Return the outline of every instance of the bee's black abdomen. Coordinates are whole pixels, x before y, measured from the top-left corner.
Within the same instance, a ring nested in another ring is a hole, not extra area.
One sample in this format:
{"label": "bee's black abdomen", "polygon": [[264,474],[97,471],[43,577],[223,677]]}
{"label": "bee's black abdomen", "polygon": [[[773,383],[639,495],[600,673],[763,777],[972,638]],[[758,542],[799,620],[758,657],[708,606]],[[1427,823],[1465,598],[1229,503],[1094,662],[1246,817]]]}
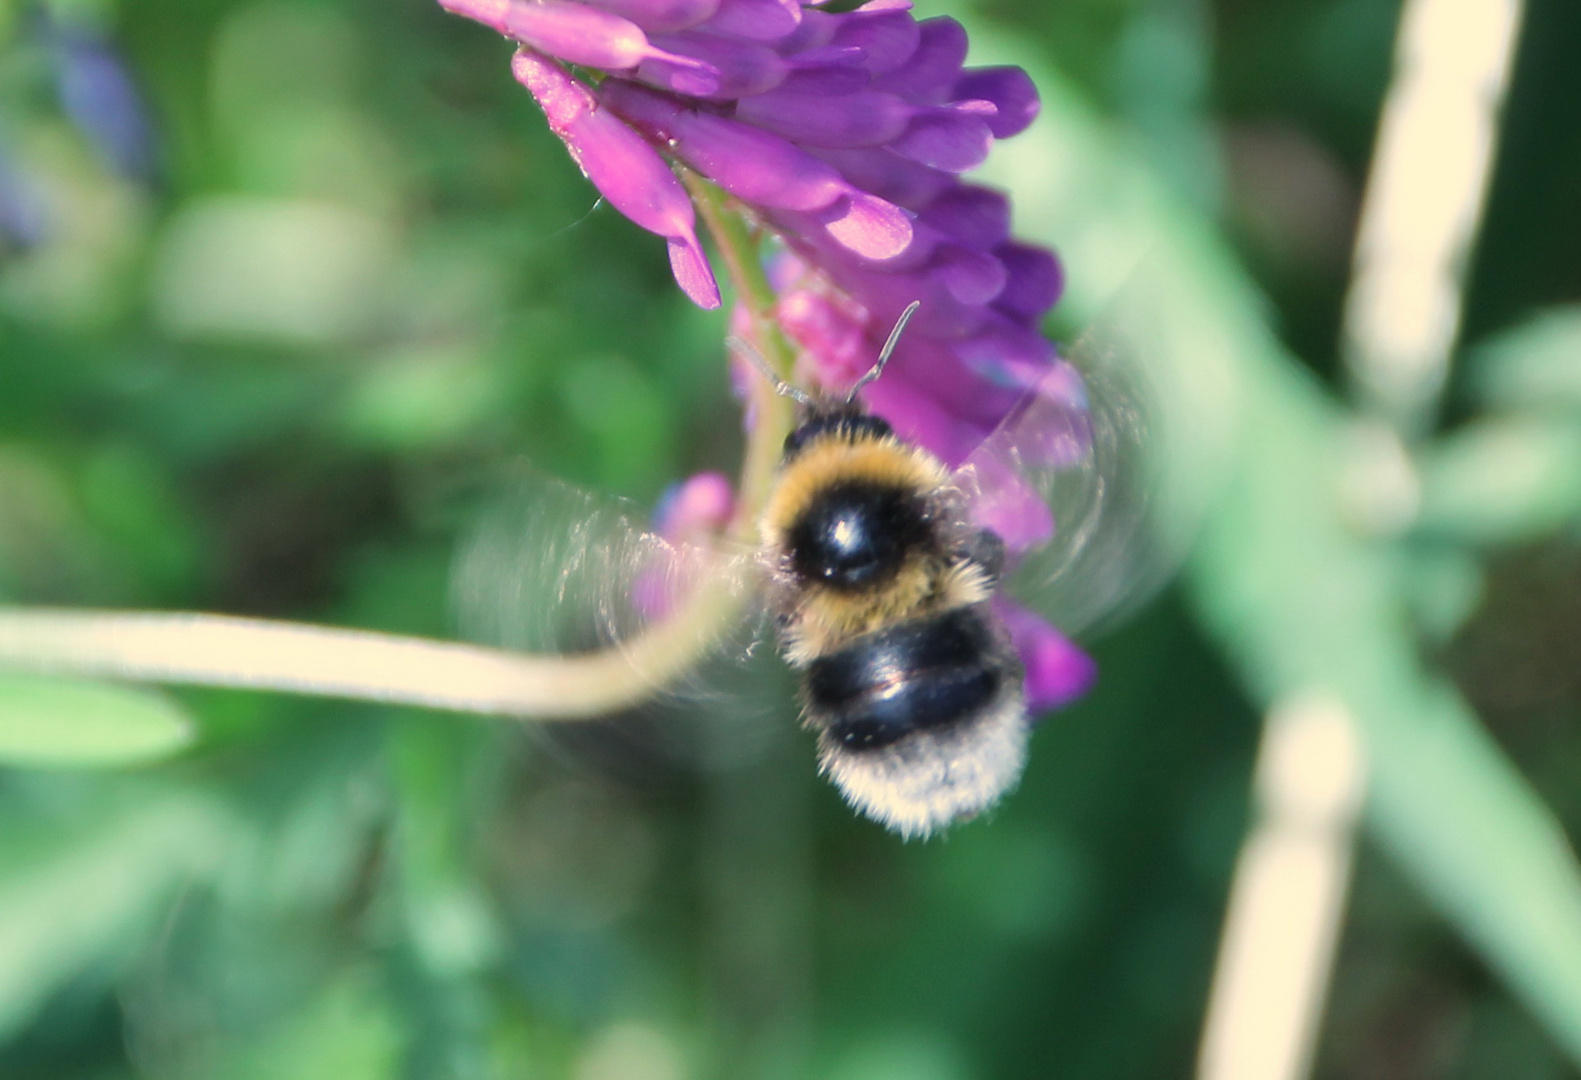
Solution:
{"label": "bee's black abdomen", "polygon": [[843,712],[829,726],[830,733],[844,746],[852,750],[875,749],[887,746],[916,731],[957,721],[974,715],[998,695],[1003,673],[995,666],[980,666],[942,671],[898,686],[892,694],[865,697]]}
{"label": "bee's black abdomen", "polygon": [[854,407],[810,415],[787,436],[784,445],[784,456],[788,460],[794,457],[809,443],[820,436],[836,434],[851,440],[863,438],[880,439],[891,436],[894,432],[890,425],[879,417]]}
{"label": "bee's black abdomen", "polygon": [[910,551],[932,539],[926,504],[913,491],[862,479],[833,484],[818,494],[787,532],[786,542],[793,571],[804,581],[820,583],[842,591],[854,592],[875,587],[889,580],[900,569]]}
{"label": "bee's black abdomen", "polygon": [[807,670],[808,705],[837,741],[852,750],[887,747],[915,731],[942,726],[973,716],[997,698],[1010,672],[983,616],[973,608],[957,608],[928,618],[910,621],[860,638],[845,648],[812,661]]}

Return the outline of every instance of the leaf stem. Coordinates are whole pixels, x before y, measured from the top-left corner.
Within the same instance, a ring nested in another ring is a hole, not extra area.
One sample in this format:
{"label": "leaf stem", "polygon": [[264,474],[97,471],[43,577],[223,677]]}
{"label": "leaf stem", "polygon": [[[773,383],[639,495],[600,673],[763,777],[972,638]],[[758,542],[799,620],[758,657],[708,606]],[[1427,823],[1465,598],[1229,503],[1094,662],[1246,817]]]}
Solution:
{"label": "leaf stem", "polygon": [[728,597],[717,595],[709,606],[700,605],[622,648],[575,656],[531,656],[456,643],[350,629],[204,613],[185,613],[0,609],[0,665],[13,669],[145,681],[264,690],[414,705],[465,712],[551,719],[595,717],[640,702],[693,664],[709,639],[707,628],[724,624]]}
{"label": "leaf stem", "polygon": [[[668,618],[608,650],[571,656],[534,656],[462,644],[349,629],[206,614],[0,608],[0,667],[148,681],[243,688],[407,704],[474,713],[541,719],[591,718],[642,702],[695,665],[732,624],[744,599],[731,584],[709,579]],[[721,190],[690,174],[686,178],[749,317],[756,345],[777,369],[789,373],[794,355],[774,320],[774,291],[762,268],[752,228]],[[734,543],[752,543],[794,415],[793,405],[761,380],[754,380],[737,507],[725,534]]]}
{"label": "leaf stem", "polygon": [[1523,14],[1523,0],[1408,0],[1401,11],[1393,76],[1381,116],[1358,229],[1352,278],[1344,313],[1344,356],[1364,407],[1393,425],[1408,443],[1430,434],[1460,328],[1468,257],[1480,226],[1498,142],[1501,107],[1509,82]]}
{"label": "leaf stem", "polygon": [[[751,322],[751,341],[782,379],[790,379],[794,363],[793,352],[775,317],[777,295],[763,267],[755,237],[746,217],[720,188],[687,169],[681,175],[719,251],[739,298]],[[794,406],[764,380],[755,378],[751,382],[749,438],[744,457],[736,512],[729,530],[735,540],[752,540],[781,455],[783,442],[794,424]]]}

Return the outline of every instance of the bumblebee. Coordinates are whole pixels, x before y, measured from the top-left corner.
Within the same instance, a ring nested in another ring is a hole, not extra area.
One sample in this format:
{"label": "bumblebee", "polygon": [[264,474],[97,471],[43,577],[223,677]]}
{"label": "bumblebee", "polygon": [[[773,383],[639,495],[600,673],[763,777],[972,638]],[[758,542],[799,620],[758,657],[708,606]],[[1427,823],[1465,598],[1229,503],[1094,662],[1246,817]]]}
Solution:
{"label": "bumblebee", "polygon": [[860,409],[853,400],[810,404],[786,443],[779,481],[762,514],[762,540],[776,586],[779,636],[784,657],[801,674],[804,721],[817,735],[821,767],[856,808],[904,835],[924,834],[990,806],[1018,780],[1024,763],[1028,726],[1022,691],[1023,667],[989,604],[1004,564],[1004,545],[992,531],[968,526],[959,495],[942,463],[920,447],[899,440],[885,421]]}
{"label": "bumblebee", "polygon": [[[700,577],[765,593],[783,657],[799,678],[803,722],[816,736],[820,767],[856,809],[904,836],[924,836],[989,809],[1020,780],[1031,734],[1022,662],[993,603],[1011,569],[1017,570],[1017,596],[1070,630],[1150,591],[1173,560],[1154,558],[1148,572],[1138,513],[1151,489],[1136,467],[1144,424],[1124,395],[1093,399],[1088,376],[1062,360],[1025,394],[995,431],[955,470],[859,405],[858,392],[881,374],[915,304],[902,316],[871,370],[843,397],[814,396],[787,384],[744,341],[731,344],[800,409],[759,522],[758,549],[736,554],[663,540],[633,524],[628,514],[599,511],[586,493],[540,488],[522,516],[501,521],[463,566],[462,589],[479,600],[493,641],[540,651],[564,647],[554,634],[516,632],[511,625],[527,616],[594,614],[603,643],[619,644],[670,606],[650,602],[657,582],[662,596],[682,595]],[[1013,566],[994,523],[1007,493],[1036,504],[1057,541],[1034,551],[1019,536]]]}

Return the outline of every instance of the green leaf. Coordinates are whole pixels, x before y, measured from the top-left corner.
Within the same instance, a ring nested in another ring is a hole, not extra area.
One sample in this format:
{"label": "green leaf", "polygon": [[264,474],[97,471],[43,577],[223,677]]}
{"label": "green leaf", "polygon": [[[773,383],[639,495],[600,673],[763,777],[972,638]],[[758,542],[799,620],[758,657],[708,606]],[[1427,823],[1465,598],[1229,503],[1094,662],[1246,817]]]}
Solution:
{"label": "green leaf", "polygon": [[101,801],[87,812],[92,822],[80,822],[65,830],[10,818],[0,856],[0,1037],[6,1037],[28,1021],[62,986],[89,973],[108,981],[145,943],[178,890],[212,876],[226,854],[239,846],[234,823],[214,801],[186,791],[141,789],[133,797]]}
{"label": "green leaf", "polygon": [[1485,589],[1484,572],[1481,564],[1471,553],[1458,546],[1424,544],[1418,547],[1401,567],[1401,585],[1417,626],[1428,640],[1439,645],[1446,644],[1474,613],[1481,602]]}
{"label": "green leaf", "polygon": [[265,1037],[234,1048],[221,1073],[242,1080],[378,1080],[402,1074],[400,1063],[404,1033],[370,973],[353,971],[304,1001]]}
{"label": "green leaf", "polygon": [[1422,502],[1417,525],[1422,531],[1479,544],[1512,543],[1541,538],[1581,515],[1581,424],[1566,419],[1518,416],[1481,420],[1439,440],[1428,449],[1421,460]]}
{"label": "green leaf", "polygon": [[1353,420],[1281,346],[1267,323],[1263,303],[1209,223],[1163,189],[1136,157],[1102,131],[1091,114],[1046,66],[975,26],[976,58],[1025,65],[1043,94],[1043,117],[1027,132],[997,149],[987,177],[1011,189],[1023,231],[1059,250],[1068,268],[1067,309],[1088,320],[1140,266],[1142,317],[1132,319],[1167,417],[1159,436],[1177,496],[1160,508],[1175,515],[1201,506],[1203,527],[1188,565],[1192,595],[1204,623],[1237,668],[1248,692],[1267,707],[1294,695],[1321,693],[1342,699],[1360,726],[1371,761],[1367,827],[1431,902],[1486,959],[1577,1062],[1581,1062],[1581,868],[1547,807],[1445,682],[1424,670],[1409,619],[1401,551],[1392,543],[1359,535],[1342,520],[1337,497]]}
{"label": "green leaf", "polygon": [[1470,386],[1483,402],[1498,409],[1529,411],[1581,410],[1581,304],[1545,311],[1524,324],[1481,343],[1470,354]]}
{"label": "green leaf", "polygon": [[0,763],[29,766],[107,767],[143,763],[169,756],[190,745],[195,729],[188,715],[166,696],[152,691],[91,682],[18,674],[0,674]]}

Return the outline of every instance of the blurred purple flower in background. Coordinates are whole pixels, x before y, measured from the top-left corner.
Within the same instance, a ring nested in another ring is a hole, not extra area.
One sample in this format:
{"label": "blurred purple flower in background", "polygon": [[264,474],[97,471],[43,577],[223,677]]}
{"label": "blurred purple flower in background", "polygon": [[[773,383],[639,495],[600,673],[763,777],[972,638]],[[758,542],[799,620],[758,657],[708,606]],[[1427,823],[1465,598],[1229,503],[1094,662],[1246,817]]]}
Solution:
{"label": "blurred purple flower in background", "polygon": [[101,154],[123,175],[144,181],[151,179],[155,162],[151,128],[138,91],[119,53],[108,41],[90,30],[74,27],[56,27],[51,35],[54,48],[57,92],[62,108],[75,126],[87,136]]}
{"label": "blurred purple flower in background", "polygon": [[43,242],[48,233],[47,212],[43,193],[31,178],[15,167],[5,144],[0,141],[0,251],[8,243],[24,249]]}
{"label": "blurred purple flower in background", "polygon": [[[626,217],[667,240],[676,281],[702,307],[718,306],[719,290],[697,238],[692,204],[669,161],[696,172],[735,198],[785,246],[768,268],[777,296],[776,319],[797,348],[799,380],[835,392],[850,386],[869,365],[902,310],[915,299],[922,302],[882,379],[863,390],[864,402],[906,436],[955,467],[1060,363],[1039,325],[1061,292],[1062,272],[1052,252],[1011,240],[1009,201],[1000,193],[961,181],[960,175],[982,163],[994,140],[1021,132],[1037,116],[1038,94],[1027,75],[1015,67],[966,69],[967,33],[953,18],[914,19],[909,0],[875,0],[841,13],[790,0],[440,0],[448,10],[477,20],[523,45],[512,66],[588,178]],[[1029,668],[1029,697],[1035,708],[1064,703],[1090,685],[1093,665],[1070,642],[1029,612],[1011,608],[1006,616]],[[1013,551],[1048,539],[1052,526],[1045,512],[1009,531]],[[587,71],[586,83],[565,70],[566,63]],[[750,334],[750,318],[738,310],[738,328]]]}
{"label": "blurred purple flower in background", "polygon": [[734,494],[729,479],[719,472],[708,471],[693,476],[670,487],[661,498],[653,513],[654,526],[661,537],[673,541],[693,541],[716,534],[726,526],[735,510]]}
{"label": "blurred purple flower in background", "polygon": [[[38,70],[50,79],[61,111],[113,171],[138,182],[151,180],[156,158],[152,132],[141,97],[119,52],[101,33],[87,26],[65,25],[56,19],[41,17],[24,24],[29,44],[36,42],[49,62]],[[0,241],[24,249],[47,242],[54,226],[55,192],[15,143],[0,141]]]}

